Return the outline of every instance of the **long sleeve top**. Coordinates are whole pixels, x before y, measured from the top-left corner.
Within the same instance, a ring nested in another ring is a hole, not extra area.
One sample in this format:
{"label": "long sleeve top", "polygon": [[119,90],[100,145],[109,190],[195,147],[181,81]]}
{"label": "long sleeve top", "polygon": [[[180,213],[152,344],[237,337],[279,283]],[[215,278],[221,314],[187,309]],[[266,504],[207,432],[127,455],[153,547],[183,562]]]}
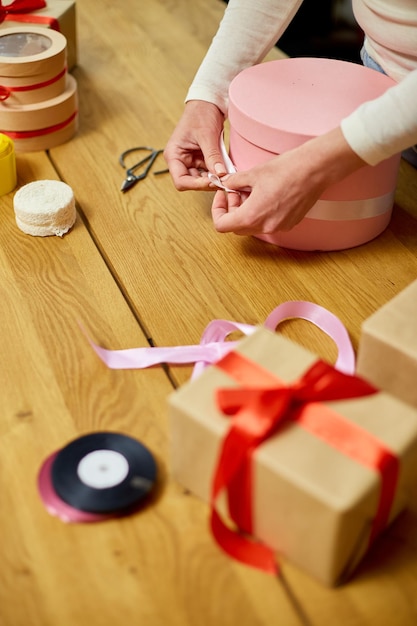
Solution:
{"label": "long sleeve top", "polygon": [[[381,96],[360,106],[341,122],[341,128],[347,142],[356,153],[369,164],[373,165],[417,143],[417,0],[351,0],[356,21],[364,33],[364,44],[368,53],[396,83]],[[229,0],[217,32],[196,74],[187,94],[186,100],[204,100],[215,104],[227,115],[229,84],[240,71],[261,61],[277,42],[302,4],[302,0]]]}

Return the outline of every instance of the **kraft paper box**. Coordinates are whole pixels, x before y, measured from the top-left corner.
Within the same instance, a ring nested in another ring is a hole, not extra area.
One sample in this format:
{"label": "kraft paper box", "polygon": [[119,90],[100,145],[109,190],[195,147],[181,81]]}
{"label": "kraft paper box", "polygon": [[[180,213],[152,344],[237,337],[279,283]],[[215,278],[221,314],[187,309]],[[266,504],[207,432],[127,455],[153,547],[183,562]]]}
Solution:
{"label": "kraft paper box", "polygon": [[411,404],[417,409],[417,279],[372,315],[363,323],[358,352],[357,367],[357,372],[382,389]]}
{"label": "kraft paper box", "polygon": [[[253,503],[254,535],[276,551],[278,559],[281,555],[328,586],[333,586],[347,579],[368,549],[370,531],[379,501],[380,478],[377,472],[356,462],[293,422],[288,423],[254,451],[253,459]],[[238,386],[234,379],[214,365],[206,368],[199,377],[187,383],[169,397],[171,467],[173,478],[204,501],[209,502],[213,476],[221,444],[228,430],[228,418],[217,409],[215,393],[217,389]],[[417,483],[417,410],[385,393],[379,392],[360,399],[326,402],[328,408],[372,434],[400,459],[399,477],[389,517],[389,523],[405,508]],[[238,344],[237,351],[269,371],[287,384],[297,379],[316,362],[316,356],[279,335],[262,328]],[[227,518],[225,502],[220,502],[219,512]]]}
{"label": "kraft paper box", "polygon": [[46,8],[36,10],[31,13],[9,14],[4,21],[0,23],[0,28],[15,28],[29,25],[51,27],[46,21],[42,22],[43,18],[48,17],[56,19],[59,24],[59,30],[67,38],[67,64],[69,72],[77,65],[76,3],[72,0],[47,0],[47,4]]}

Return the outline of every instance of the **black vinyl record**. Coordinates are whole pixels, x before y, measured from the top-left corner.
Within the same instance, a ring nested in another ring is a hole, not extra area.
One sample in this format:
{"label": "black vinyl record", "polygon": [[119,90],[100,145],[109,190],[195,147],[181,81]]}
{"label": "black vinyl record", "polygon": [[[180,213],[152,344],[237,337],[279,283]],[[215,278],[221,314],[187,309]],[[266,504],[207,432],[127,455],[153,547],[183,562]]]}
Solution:
{"label": "black vinyl record", "polygon": [[157,471],[156,463],[152,454],[142,443],[125,435],[112,432],[95,432],[81,437],[71,442],[57,453],[52,465],[51,472],[52,485],[57,494],[64,502],[81,511],[100,514],[115,513],[136,506],[149,494],[155,483]]}

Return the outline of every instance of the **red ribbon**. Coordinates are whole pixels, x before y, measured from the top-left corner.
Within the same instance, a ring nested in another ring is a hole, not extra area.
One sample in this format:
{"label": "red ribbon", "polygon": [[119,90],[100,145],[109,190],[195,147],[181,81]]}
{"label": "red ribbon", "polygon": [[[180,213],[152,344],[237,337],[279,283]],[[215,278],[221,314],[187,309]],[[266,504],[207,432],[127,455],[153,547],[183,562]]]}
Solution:
{"label": "red ribbon", "polygon": [[45,0],[15,0],[10,4],[4,7],[1,0],[0,1],[0,24],[4,21],[12,21],[50,26],[53,30],[60,31],[59,21],[56,18],[42,15],[32,15],[32,12],[45,8],[46,8],[47,4]]}
{"label": "red ribbon", "polygon": [[6,6],[3,5],[2,0],[0,0],[0,23],[6,19],[10,15],[16,15],[24,13],[29,13],[46,7],[46,0],[14,0],[13,2]]}
{"label": "red ribbon", "polygon": [[18,87],[8,87],[0,84],[0,101],[6,100],[12,93],[17,92],[21,92],[30,91],[46,87],[56,82],[62,78],[66,74],[67,68],[65,67],[59,74],[52,78],[46,81],[39,83],[31,85],[27,85]]}
{"label": "red ribbon", "polygon": [[74,111],[69,118],[58,124],[45,128],[35,130],[27,131],[11,131],[1,130],[2,133],[10,138],[15,140],[32,138],[39,137],[56,132],[64,128],[70,124],[74,120],[77,115],[78,111]]}
{"label": "red ribbon", "polygon": [[[241,388],[221,389],[216,393],[220,410],[231,417],[229,430],[223,442],[218,463],[213,480],[211,498],[211,525],[213,534],[220,546],[234,559],[275,575],[278,569],[272,549],[248,536],[253,534],[252,509],[252,475],[251,466],[253,453],[258,446],[277,431],[284,422],[294,421],[347,456],[379,473],[381,481],[380,497],[370,536],[370,544],[387,524],[397,484],[399,465],[397,457],[372,435],[333,411],[321,402],[361,397],[376,393],[376,389],[362,379],[341,373],[322,361],[317,361],[296,383],[286,386],[277,377],[237,352],[232,352],[215,364],[245,386]],[[215,507],[218,496],[225,488],[228,494],[230,515],[237,526],[237,530],[231,528],[224,523]]]}

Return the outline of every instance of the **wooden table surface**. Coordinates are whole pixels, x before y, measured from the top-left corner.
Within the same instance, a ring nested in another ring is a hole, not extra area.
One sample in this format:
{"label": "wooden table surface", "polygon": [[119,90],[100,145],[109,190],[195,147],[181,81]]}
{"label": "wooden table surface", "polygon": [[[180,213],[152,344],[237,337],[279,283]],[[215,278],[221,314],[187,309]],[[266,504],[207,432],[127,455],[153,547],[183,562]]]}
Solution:
{"label": "wooden table surface", "polygon": [[[402,162],[393,217],[389,228],[375,240],[356,249],[331,253],[304,253],[280,249],[257,240],[215,233],[210,216],[211,193],[176,192],[169,175],[150,176],[125,194],[119,192],[124,173],[117,160],[122,150],[143,144],[163,148],[181,113],[186,90],[215,32],[225,6],[220,0],[150,0],[146,2],[77,0],[79,64],[73,73],[79,85],[80,131],[71,141],[49,151],[17,155],[18,186],[40,179],[62,179],[75,190],[78,214],[74,228],[64,237],[33,238],[20,232],[14,222],[13,193],[0,198],[0,291],[1,295],[0,424],[0,626],[107,626],[112,624],[158,626],[290,626],[336,624],[343,626],[405,626],[417,624],[417,501],[391,526],[348,583],[336,589],[327,589],[282,558],[282,575],[276,579],[229,560],[215,545],[208,528],[208,508],[171,479],[168,454],[169,429],[167,399],[173,388],[189,379],[191,367],[154,368],[142,371],[110,370],[97,358],[80,329],[80,321],[100,344],[110,349],[148,346],[150,339],[158,346],[198,343],[204,327],[217,317],[260,325],[275,306],[287,300],[307,299],[328,308],[346,324],[356,350],[363,320],[417,277],[417,170]],[[95,524],[66,524],[46,511],[37,491],[37,475],[45,458],[77,436],[99,430],[115,430],[141,439],[155,454],[159,468],[159,486],[149,505],[133,516]],[[328,338],[306,321],[286,321],[279,331],[332,362],[336,349]]]}

